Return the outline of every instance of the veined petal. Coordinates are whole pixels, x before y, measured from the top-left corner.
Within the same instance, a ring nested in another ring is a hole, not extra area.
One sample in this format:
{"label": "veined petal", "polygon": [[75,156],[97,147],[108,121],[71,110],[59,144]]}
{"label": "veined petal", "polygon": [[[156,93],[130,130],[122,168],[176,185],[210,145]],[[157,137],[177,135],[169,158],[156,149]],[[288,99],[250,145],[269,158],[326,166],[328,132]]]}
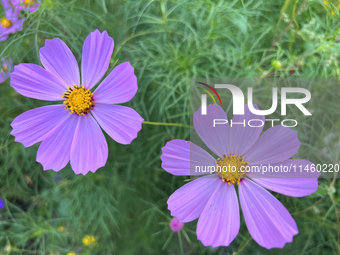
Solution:
{"label": "veined petal", "polygon": [[281,162],[286,160],[293,156],[298,150],[300,146],[300,142],[297,136],[297,131],[290,129],[290,128],[279,125],[270,128],[263,133],[257,141],[244,155],[245,161],[248,161],[250,165],[271,164]]}
{"label": "veined petal", "polygon": [[197,238],[202,242],[204,246],[210,246],[214,247],[223,246],[229,246],[238,234],[240,226],[240,217],[239,206],[237,197],[234,186],[220,181],[220,184],[208,201],[197,223]]}
{"label": "veined petal", "polygon": [[134,69],[129,62],[124,62],[113,69],[111,73],[107,76],[94,92],[93,96],[95,103],[111,104],[115,104],[124,103],[129,101],[133,98],[136,93],[138,88],[137,85],[137,78],[134,74]]}
{"label": "veined petal", "polygon": [[92,88],[99,82],[106,72],[108,68],[113,50],[114,44],[113,38],[109,37],[106,31],[100,34],[99,30],[94,30],[86,39],[83,46],[82,61],[81,66],[82,84],[88,89]]}
{"label": "veined petal", "polygon": [[228,121],[227,116],[221,106],[215,105],[207,105],[207,115],[202,115],[200,109],[194,113],[194,126],[197,133],[205,144],[209,147],[208,148],[221,158],[222,158],[224,154],[230,155],[230,150],[229,146],[230,142],[230,132],[229,123],[221,124],[216,124],[214,128],[214,119],[219,119],[224,121]]}
{"label": "veined petal", "polygon": [[15,118],[11,125],[13,128],[11,135],[15,136],[15,141],[22,143],[26,147],[31,146],[36,143],[45,139],[55,130],[57,130],[70,115],[64,108],[64,105],[52,105],[38,108],[27,111]]}
{"label": "veined petal", "polygon": [[47,71],[51,72],[53,74],[63,81],[63,84],[65,88],[69,87],[73,87],[73,85],[80,85],[79,67],[75,58],[71,51],[63,41],[58,38],[53,38],[55,39],[45,41],[45,46],[39,50],[41,62]]}
{"label": "veined petal", "polygon": [[275,248],[282,248],[287,243],[293,241],[293,236],[297,234],[298,230],[295,221],[284,206],[271,194],[263,188],[248,179],[243,179],[239,184],[239,194],[241,206],[247,227],[254,240],[260,245],[268,249]]}
{"label": "veined petal", "polygon": [[[265,116],[259,116],[252,113],[249,109],[247,105],[244,105],[244,115],[235,115],[232,120],[233,125],[230,128],[230,154],[242,155],[253,146],[258,139],[263,129],[265,122]],[[254,105],[255,109],[258,109],[257,105]],[[250,122],[251,127],[248,124],[249,120]]]}
{"label": "veined petal", "polygon": [[188,141],[176,139],[168,142],[162,149],[162,153],[161,157],[162,163],[162,168],[168,172],[174,175],[198,175],[209,174],[205,171],[198,171],[197,172],[196,166],[198,166],[200,170],[205,167],[205,170],[209,167],[216,165],[216,160],[207,152],[198,146]]}
{"label": "veined petal", "polygon": [[[302,159],[291,159],[269,166],[264,165],[261,167],[267,166],[266,171],[256,172],[249,172],[247,176],[257,183],[266,188],[279,193],[290,196],[295,197],[301,197],[309,195],[313,193],[317,190],[318,186],[318,178],[320,175],[320,173],[316,171],[312,172],[311,170],[307,171],[304,170],[307,165],[309,170],[313,163],[309,161]],[[277,173],[274,169],[282,169],[286,168],[288,171],[279,170]]]}
{"label": "veined petal", "polygon": [[52,74],[41,67],[37,65],[33,64],[28,64],[20,64],[14,67],[14,72],[11,73],[11,86],[19,93],[27,97],[48,101],[60,101],[64,100],[62,97],[64,92],[66,91],[62,81]]}
{"label": "veined petal", "polygon": [[104,166],[107,160],[108,156],[108,147],[103,133],[97,123],[90,114],[86,114],[78,118],[78,122],[74,138],[72,143],[71,150],[71,166],[73,170],[76,174],[80,174],[80,173],[84,175],[90,171],[95,172],[99,168]]}
{"label": "veined petal", "polygon": [[137,137],[137,133],[141,130],[142,126],[143,119],[136,111],[131,108],[124,106],[116,105],[112,105],[96,104],[91,111],[93,115],[99,124],[110,137],[116,141],[122,144],[129,144]]}
{"label": "veined petal", "polygon": [[37,154],[37,161],[43,165],[43,169],[46,170],[51,169],[55,171],[58,171],[62,169],[66,166],[70,159],[71,146],[77,125],[79,120],[82,116],[74,114],[69,114],[68,119],[63,123],[59,129],[53,132],[53,134],[46,139],[44,139],[39,148]]}
{"label": "veined petal", "polygon": [[189,222],[198,218],[201,214],[211,196],[214,192],[218,186],[218,183],[221,182],[220,178],[216,174],[206,177],[202,177],[192,181],[186,184],[174,192],[169,198],[167,202],[168,206],[172,216],[176,217],[179,221],[184,222]]}

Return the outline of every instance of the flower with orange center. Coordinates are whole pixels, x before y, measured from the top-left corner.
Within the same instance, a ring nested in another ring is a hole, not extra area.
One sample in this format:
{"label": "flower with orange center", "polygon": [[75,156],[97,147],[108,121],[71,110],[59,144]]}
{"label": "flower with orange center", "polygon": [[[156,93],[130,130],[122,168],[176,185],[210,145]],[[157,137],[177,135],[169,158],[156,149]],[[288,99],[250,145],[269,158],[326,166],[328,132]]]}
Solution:
{"label": "flower with orange center", "polygon": [[18,12],[14,12],[12,7],[9,2],[9,1],[5,0],[7,1],[3,1],[3,6],[5,10],[5,16],[0,18],[0,41],[5,41],[8,37],[10,33],[14,33],[18,30],[22,30],[22,25],[25,19],[21,19],[19,14]]}

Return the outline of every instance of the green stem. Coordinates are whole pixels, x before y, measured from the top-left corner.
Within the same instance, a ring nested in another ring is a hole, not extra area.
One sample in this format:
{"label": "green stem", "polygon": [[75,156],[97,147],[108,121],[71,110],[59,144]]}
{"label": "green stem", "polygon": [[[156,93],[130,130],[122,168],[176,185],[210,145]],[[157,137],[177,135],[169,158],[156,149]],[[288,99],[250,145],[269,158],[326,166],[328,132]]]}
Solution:
{"label": "green stem", "polygon": [[162,126],[176,126],[183,127],[192,128],[190,127],[192,126],[178,123],[165,123],[157,122],[143,121],[143,124],[153,125]]}

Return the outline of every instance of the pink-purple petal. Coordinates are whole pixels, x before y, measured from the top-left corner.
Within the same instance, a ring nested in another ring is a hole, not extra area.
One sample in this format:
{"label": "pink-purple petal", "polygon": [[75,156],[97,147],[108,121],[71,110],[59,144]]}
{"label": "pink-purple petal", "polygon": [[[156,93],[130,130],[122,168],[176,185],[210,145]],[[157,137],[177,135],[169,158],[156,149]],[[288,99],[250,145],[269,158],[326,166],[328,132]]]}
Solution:
{"label": "pink-purple petal", "polygon": [[134,109],[124,106],[116,105],[112,105],[96,104],[93,108],[92,113],[96,120],[106,133],[110,135],[110,137],[119,143],[124,144],[129,144],[137,137],[137,133],[141,130],[142,126],[143,119]]}
{"label": "pink-purple petal", "polygon": [[44,139],[39,148],[37,154],[37,161],[43,165],[43,169],[47,170],[51,169],[55,171],[58,171],[62,169],[66,166],[70,159],[71,146],[75,132],[80,116],[75,114],[68,114],[69,116],[67,120],[63,123],[59,129],[53,132],[53,134],[46,139]]}
{"label": "pink-purple petal", "polygon": [[161,157],[162,163],[162,168],[166,171],[174,175],[198,175],[207,174],[207,172],[200,171],[196,171],[196,165],[203,169],[203,167],[215,166],[216,160],[207,152],[198,146],[188,141],[176,139],[168,142],[162,149],[162,153]]}
{"label": "pink-purple petal", "polygon": [[220,179],[220,184],[208,201],[197,223],[197,238],[202,242],[204,246],[210,246],[214,247],[223,246],[229,246],[238,234],[240,226],[240,217],[239,206],[237,197],[234,186],[227,183],[223,183]]}
{"label": "pink-purple petal", "polygon": [[[263,129],[265,122],[265,116],[261,116],[253,114],[249,109],[247,105],[244,105],[244,115],[235,115],[232,120],[233,125],[230,128],[230,154],[242,155],[253,146],[258,139]],[[257,105],[254,105],[255,109],[258,109]]]}
{"label": "pink-purple petal", "polygon": [[230,142],[230,134],[229,123],[223,124],[216,124],[214,128],[214,119],[219,119],[227,121],[227,116],[224,110],[220,106],[216,105],[207,105],[207,115],[202,115],[200,109],[194,113],[194,126],[197,133],[205,144],[206,144],[211,151],[221,158],[225,154],[230,155],[230,150],[229,146]]}
{"label": "pink-purple petal", "polygon": [[79,68],[76,59],[71,51],[68,47],[63,41],[58,38],[53,38],[55,39],[45,41],[45,46],[40,49],[40,59],[42,63],[46,70],[50,72],[59,78],[63,83],[65,88],[69,87],[73,87],[73,85],[80,85]]}
{"label": "pink-purple petal", "polygon": [[[286,172],[281,170],[277,172],[270,170],[266,170],[266,172],[249,172],[247,176],[257,183],[266,188],[273,191],[289,196],[296,197],[300,197],[307,196],[313,193],[317,190],[318,186],[318,178],[321,174],[315,170],[312,173],[311,168],[312,162],[302,159],[290,159],[283,162],[271,165],[272,169],[284,167],[289,171]],[[308,167],[309,171],[304,171],[305,167]]]}
{"label": "pink-purple petal", "polygon": [[192,181],[186,184],[174,192],[169,198],[167,202],[168,206],[172,216],[176,217],[179,221],[184,222],[189,222],[198,218],[201,214],[211,196],[214,192],[218,186],[221,181],[222,180],[216,176],[218,175],[213,175],[206,177],[202,177]]}
{"label": "pink-purple petal", "polygon": [[111,104],[115,104],[124,103],[129,101],[133,98],[136,93],[138,88],[137,85],[137,78],[134,74],[134,69],[129,62],[124,62],[113,69],[111,72],[103,81],[94,92],[93,97],[96,103]]}
{"label": "pink-purple petal", "polygon": [[55,76],[38,65],[25,63],[24,64],[20,64],[14,67],[14,72],[11,73],[11,86],[19,93],[27,97],[48,101],[59,101],[64,100],[62,96],[67,89],[63,86],[63,82]]}
{"label": "pink-purple petal", "polygon": [[104,135],[102,131],[97,123],[90,114],[85,114],[84,116],[80,116],[75,133],[71,148],[71,166],[73,170],[76,174],[87,174],[89,171],[94,172],[99,168],[104,166],[107,160],[108,156],[108,147]]}
{"label": "pink-purple petal", "polygon": [[5,10],[5,14],[7,18],[12,18],[16,16],[12,9],[12,7],[9,1],[10,0],[3,0],[1,1],[3,6],[3,7]]}
{"label": "pink-purple petal", "polygon": [[280,125],[281,126],[275,126],[270,128],[263,133],[257,141],[244,155],[245,161],[249,162],[249,165],[272,164],[284,161],[288,159],[294,155],[298,150],[300,146],[300,142],[297,136],[297,131],[291,129]]}
{"label": "pink-purple petal", "polygon": [[26,147],[31,146],[36,143],[45,139],[55,130],[59,128],[70,115],[65,109],[63,105],[52,105],[38,108],[27,111],[15,118],[11,125],[13,128],[11,135],[15,136],[15,141],[22,143]]}
{"label": "pink-purple petal", "polygon": [[106,31],[100,34],[99,30],[94,30],[86,39],[83,46],[82,61],[81,65],[82,85],[89,89],[93,88],[102,78],[106,72],[108,68],[113,50],[114,44],[113,38],[108,35]]}
{"label": "pink-purple petal", "polygon": [[243,179],[239,184],[239,196],[242,210],[249,233],[258,244],[268,249],[275,248],[282,248],[287,243],[292,242],[293,236],[297,234],[298,230],[295,221],[285,207],[271,194],[263,188],[248,179]]}

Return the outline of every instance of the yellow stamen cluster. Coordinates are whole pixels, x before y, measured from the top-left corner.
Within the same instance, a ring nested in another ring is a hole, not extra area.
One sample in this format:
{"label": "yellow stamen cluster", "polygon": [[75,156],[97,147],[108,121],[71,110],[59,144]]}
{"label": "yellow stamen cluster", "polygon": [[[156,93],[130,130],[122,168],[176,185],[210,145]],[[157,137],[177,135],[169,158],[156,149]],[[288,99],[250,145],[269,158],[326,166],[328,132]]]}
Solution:
{"label": "yellow stamen cluster", "polygon": [[25,7],[32,5],[34,5],[34,3],[35,5],[34,0],[23,0],[23,3]]}
{"label": "yellow stamen cluster", "polygon": [[7,18],[2,18],[0,21],[2,27],[6,28],[10,28],[12,26],[12,22]]}
{"label": "yellow stamen cluster", "polygon": [[228,184],[235,183],[239,184],[240,180],[245,177],[246,173],[246,166],[250,163],[244,161],[244,158],[241,154],[240,156],[234,155],[229,156],[225,154],[224,153],[223,158],[218,158],[216,162],[216,164],[217,174],[221,177],[223,182],[228,182]]}
{"label": "yellow stamen cluster", "polygon": [[93,102],[92,97],[93,93],[88,89],[81,85],[81,86],[74,85],[74,88],[72,88],[68,87],[69,90],[64,93],[63,94],[63,98],[65,98],[64,104],[66,105],[64,109],[70,109],[70,115],[74,112],[79,115],[83,115],[89,111],[90,111],[93,106]]}
{"label": "yellow stamen cluster", "polygon": [[0,70],[4,70],[2,71],[6,72],[8,71],[8,67],[5,65],[3,65],[2,69],[0,69]]}

